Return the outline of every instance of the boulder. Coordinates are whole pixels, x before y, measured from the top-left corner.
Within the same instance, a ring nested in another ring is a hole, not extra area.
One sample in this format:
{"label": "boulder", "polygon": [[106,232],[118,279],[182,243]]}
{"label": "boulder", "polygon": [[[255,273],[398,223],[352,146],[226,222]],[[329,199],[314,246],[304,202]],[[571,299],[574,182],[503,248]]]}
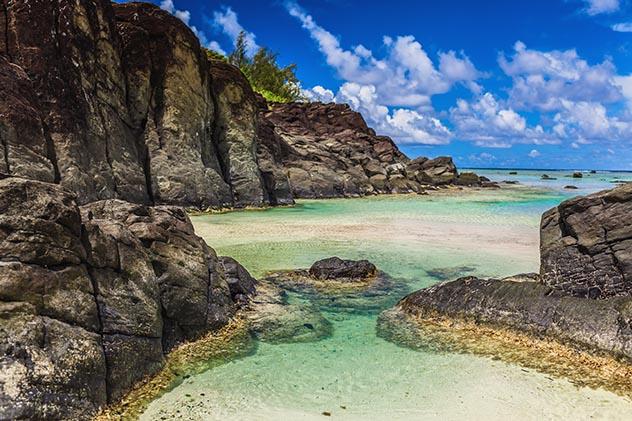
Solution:
{"label": "boulder", "polygon": [[351,260],[344,260],[337,257],[331,257],[316,262],[309,268],[309,274],[314,277],[321,280],[328,279],[364,279],[376,275],[377,269],[373,264],[366,260],[361,260],[357,261]]}
{"label": "boulder", "polygon": [[573,172],[572,177],[573,178],[583,178],[583,174],[580,172]]}
{"label": "boulder", "polygon": [[624,184],[614,189],[568,200],[548,211],[542,216],[540,249],[541,257],[541,273],[543,280],[547,285],[573,295],[594,298],[604,298],[614,296],[628,296],[632,291],[632,227],[628,222],[628,216],[632,210],[632,186]]}
{"label": "boulder", "polygon": [[311,342],[320,340],[330,336],[333,332],[333,326],[322,314],[316,304],[290,304],[287,299],[287,295],[280,287],[265,281],[258,285],[257,295],[251,299],[249,310],[246,314],[250,328],[255,337],[262,341],[272,343],[284,343]]}

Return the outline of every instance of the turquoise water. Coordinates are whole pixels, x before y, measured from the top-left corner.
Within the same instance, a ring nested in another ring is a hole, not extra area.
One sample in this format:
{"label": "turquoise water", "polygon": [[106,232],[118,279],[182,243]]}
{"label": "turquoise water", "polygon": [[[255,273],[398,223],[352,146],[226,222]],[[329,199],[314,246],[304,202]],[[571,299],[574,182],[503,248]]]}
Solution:
{"label": "turquoise water", "polygon": [[[331,418],[355,420],[463,419],[568,419],[571,413],[573,419],[630,419],[632,402],[604,391],[576,387],[568,382],[488,358],[466,355],[414,351],[396,346],[375,336],[376,312],[350,312],[328,308],[324,315],[335,326],[332,337],[313,343],[277,344],[260,343],[254,355],[228,363],[187,379],[184,383],[151,404],[142,419],[176,418],[202,420],[284,420],[323,419],[325,411]],[[442,192],[428,196],[411,195],[318,201],[300,201],[296,207],[192,217],[198,233],[221,254],[234,256],[257,277],[271,270],[306,267],[318,259],[333,255],[348,258],[367,258],[413,290],[440,281],[428,273],[436,269],[453,277],[462,274],[501,276],[538,270],[538,226],[541,212],[570,196],[611,187],[612,177],[627,177],[632,180],[632,174],[599,174],[579,180],[555,180],[542,187],[538,173],[522,173],[512,177],[522,184],[497,190]],[[485,175],[495,180],[512,179],[502,172],[486,171]],[[563,188],[565,184],[576,184],[581,190],[568,191]]]}

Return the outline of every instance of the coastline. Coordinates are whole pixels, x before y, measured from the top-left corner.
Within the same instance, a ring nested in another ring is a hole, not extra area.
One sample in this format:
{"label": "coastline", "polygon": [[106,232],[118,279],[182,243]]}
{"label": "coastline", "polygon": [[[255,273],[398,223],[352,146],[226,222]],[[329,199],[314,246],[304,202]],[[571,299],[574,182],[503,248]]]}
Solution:
{"label": "coastline", "polygon": [[167,355],[164,367],[155,374],[140,382],[117,402],[102,408],[100,412],[92,418],[96,421],[105,421],[125,419],[137,419],[151,402],[176,387],[189,376],[199,373],[236,358],[241,358],[254,352],[256,346],[250,334],[245,318],[238,314],[228,324],[217,331],[210,332],[199,339],[181,344]]}
{"label": "coastline", "polygon": [[542,373],[569,380],[578,387],[602,388],[632,401],[632,362],[603,352],[591,352],[552,338],[525,333],[499,324],[478,322],[464,317],[447,317],[436,312],[413,316],[395,308],[382,313],[378,320],[377,333],[383,338],[414,349],[427,349],[439,352],[469,353],[501,360],[505,362],[536,370]]}

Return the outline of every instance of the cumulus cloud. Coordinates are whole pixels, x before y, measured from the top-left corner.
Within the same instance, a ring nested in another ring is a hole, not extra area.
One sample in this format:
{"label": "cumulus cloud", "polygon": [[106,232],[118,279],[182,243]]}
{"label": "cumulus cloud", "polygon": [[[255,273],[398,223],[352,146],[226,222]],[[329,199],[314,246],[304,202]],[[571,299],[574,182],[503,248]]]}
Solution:
{"label": "cumulus cloud", "polygon": [[212,24],[230,38],[234,45],[235,44],[241,32],[244,32],[246,42],[248,47],[246,53],[252,57],[257,51],[260,48],[256,41],[256,35],[251,32],[245,30],[243,26],[239,23],[237,14],[230,7],[226,7],[219,11],[214,11]]}
{"label": "cumulus cloud", "polygon": [[181,10],[177,9],[175,5],[173,0],[162,0],[160,4],[160,8],[175,16],[181,20],[187,25],[198,38],[201,44],[205,47],[225,55],[225,53],[216,41],[209,41],[209,40],[204,32],[200,30],[195,26],[190,24],[191,15],[190,11],[186,10]]}
{"label": "cumulus cloud", "polygon": [[608,115],[606,107],[600,103],[590,102],[577,102],[563,101],[563,107],[561,111],[555,114],[554,119],[558,126],[562,126],[562,131],[565,136],[569,138],[576,139],[581,143],[586,143],[594,141],[614,141],[622,139],[627,140],[632,136],[632,121]]}
{"label": "cumulus cloud", "polygon": [[335,97],[336,102],[349,104],[353,109],[361,113],[367,121],[378,133],[393,137],[402,143],[437,145],[449,143],[451,136],[450,130],[442,124],[440,120],[433,117],[421,114],[413,110],[402,108],[396,108],[392,110],[378,102],[377,89],[372,85],[363,85],[352,82],[344,83]]}
{"label": "cumulus cloud", "polygon": [[316,42],[328,65],[334,68],[343,81],[374,86],[380,103],[387,106],[414,107],[423,110],[430,108],[430,96],[447,92],[454,83],[462,83],[474,89],[478,89],[475,82],[481,75],[466,55],[452,51],[440,55],[440,65],[438,69],[426,52],[420,42],[410,35],[393,38],[388,36],[383,37],[383,46],[386,53],[380,58],[362,44],[346,50],[334,35],[316,23],[314,19],[295,3],[287,3],[287,9],[290,15],[296,18]]}
{"label": "cumulus cloud", "polygon": [[329,103],[334,102],[335,96],[334,92],[319,85],[317,85],[310,89],[302,89],[301,92],[303,96],[308,100],[312,102],[316,102]]}
{"label": "cumulus cloud", "polygon": [[616,12],[620,7],[620,0],[584,0],[586,4],[586,13],[592,16],[601,14],[610,13]]}
{"label": "cumulus cloud", "polygon": [[355,110],[360,111],[375,129],[402,142],[426,144],[444,144],[449,142],[452,133],[434,114],[431,102],[432,95],[448,92],[454,84],[463,84],[475,92],[480,92],[480,87],[475,81],[483,76],[463,52],[458,53],[451,51],[439,54],[438,68],[419,42],[413,36],[383,37],[383,53],[379,57],[362,44],[346,49],[335,36],[320,25],[296,3],[286,3],[288,13],[297,19],[317,44],[326,61],[345,82],[336,94],[319,86],[302,91],[308,99],[327,100],[349,103]]}
{"label": "cumulus cloud", "polygon": [[508,58],[502,53],[499,57],[499,64],[502,70],[513,79],[513,85],[509,92],[510,100],[513,106],[519,109],[550,111],[562,108],[562,101],[596,101],[610,103],[618,101],[622,98],[620,89],[615,82],[616,70],[613,64],[608,60],[596,65],[589,65],[585,60],[581,59],[575,50],[560,51],[556,50],[545,52],[529,49],[519,40],[514,46],[514,54]]}
{"label": "cumulus cloud", "polygon": [[623,23],[619,23],[612,25],[612,29],[617,32],[632,33],[632,22],[621,22]]}
{"label": "cumulus cloud", "polygon": [[497,160],[496,156],[487,152],[482,152],[478,154],[470,154],[468,157],[469,161],[481,164],[484,163],[488,164],[492,162]]}
{"label": "cumulus cloud", "polygon": [[537,149],[533,149],[529,152],[528,156],[531,158],[536,158],[542,155],[541,154]]}
{"label": "cumulus cloud", "polygon": [[499,102],[493,94],[487,92],[471,102],[461,99],[457,100],[457,106],[450,109],[450,118],[455,128],[457,137],[465,140],[472,141],[479,146],[499,148],[509,148],[515,143],[550,144],[560,142],[555,137],[548,133],[539,125],[532,127],[528,125],[525,118],[509,107]]}

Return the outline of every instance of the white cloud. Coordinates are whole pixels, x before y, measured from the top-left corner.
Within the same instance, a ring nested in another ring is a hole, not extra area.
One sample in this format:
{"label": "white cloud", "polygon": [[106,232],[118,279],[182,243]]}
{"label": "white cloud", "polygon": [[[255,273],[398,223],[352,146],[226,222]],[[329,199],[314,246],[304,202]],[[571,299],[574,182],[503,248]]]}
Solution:
{"label": "white cloud", "polygon": [[620,6],[620,0],[584,0],[586,4],[586,12],[592,16],[600,14],[617,12]]}
{"label": "white cloud", "polygon": [[632,110],[632,74],[626,76],[618,76],[614,78],[615,84],[619,86],[623,95],[626,99],[628,103],[630,110]]}
{"label": "white cloud", "polygon": [[497,160],[496,156],[492,154],[486,152],[482,152],[478,154],[472,154],[468,156],[468,159],[473,162],[480,163],[490,163]]}
{"label": "white cloud", "polygon": [[[483,76],[465,54],[452,51],[440,54],[438,68],[414,36],[383,37],[383,54],[380,58],[362,44],[346,49],[334,35],[316,23],[314,19],[294,2],[286,5],[289,14],[297,19],[317,44],[326,61],[344,82],[335,96],[335,101],[349,103],[355,111],[360,111],[371,125],[379,132],[393,137],[400,142],[427,144],[444,144],[449,142],[452,133],[434,114],[431,102],[431,96],[449,91],[454,84],[461,83],[474,92],[480,92],[480,87],[475,81]],[[334,93],[319,86],[303,91],[307,98],[328,99]]]}
{"label": "white cloud", "polygon": [[237,14],[228,6],[221,11],[215,11],[213,15],[213,19],[212,23],[231,39],[234,45],[242,30],[244,33],[248,47],[247,54],[251,56],[255,54],[260,47],[259,46],[256,41],[256,36],[251,32],[246,31],[243,26],[239,23]]}
{"label": "white cloud", "polygon": [[614,81],[616,70],[613,64],[608,60],[592,66],[578,56],[575,50],[560,51],[556,50],[545,52],[528,49],[524,43],[517,41],[514,47],[514,53],[509,59],[503,55],[499,55],[499,64],[503,71],[513,79],[513,85],[509,92],[509,96],[512,106],[521,109],[551,111],[563,108],[562,101],[596,101],[609,103],[621,100],[621,91]]}
{"label": "white cloud", "polygon": [[209,41],[205,33],[197,28],[196,26],[190,24],[191,15],[190,11],[186,10],[181,10],[177,9],[175,5],[173,0],[162,0],[160,4],[160,8],[175,16],[184,22],[192,31],[198,38],[201,45],[205,47],[225,55],[225,53],[216,41]]}
{"label": "white cloud", "polygon": [[554,115],[554,121],[559,125],[564,126],[564,134],[571,139],[576,139],[581,143],[586,143],[596,141],[606,141],[629,140],[632,135],[632,122],[629,120],[624,120],[617,117],[609,116],[604,105],[593,102],[577,102],[563,101],[563,109]]}
{"label": "white cloud", "polygon": [[308,100],[314,102],[330,103],[334,101],[335,95],[332,91],[321,86],[318,85],[310,89],[302,89],[301,92],[304,97]]}
{"label": "white cloud", "polygon": [[536,158],[540,156],[541,156],[541,154],[538,150],[534,149],[533,149],[529,152],[528,156],[532,158]]}
{"label": "white cloud", "polygon": [[450,109],[450,118],[456,130],[455,136],[460,139],[472,141],[478,146],[498,148],[506,148],[515,143],[548,144],[559,143],[557,139],[538,125],[533,127],[528,125],[526,119],[515,111],[499,102],[491,93],[487,92],[470,102],[462,99],[457,100],[457,106]]}
{"label": "white cloud", "polygon": [[224,50],[222,48],[217,41],[210,41],[207,46],[208,49],[212,50],[221,54],[225,56],[227,56],[227,52]]}
{"label": "white cloud", "polygon": [[617,32],[632,33],[632,22],[621,22],[623,23],[619,23],[612,25],[611,29]]}
{"label": "white cloud", "polygon": [[381,134],[393,137],[402,143],[437,145],[450,143],[451,131],[437,119],[430,116],[423,115],[413,110],[401,108],[397,108],[392,111],[387,107],[378,103],[377,89],[372,85],[361,85],[350,81],[342,85],[335,98],[336,102],[349,104],[354,110],[360,112],[364,117],[369,125]]}
{"label": "white cloud", "polygon": [[287,7],[289,14],[299,20],[302,26],[316,42],[326,61],[344,81],[375,87],[379,103],[386,106],[414,107],[426,111],[431,109],[431,96],[449,91],[453,84],[462,83],[474,90],[478,89],[475,80],[481,76],[467,56],[450,51],[439,56],[440,65],[438,70],[419,41],[410,35],[393,38],[388,36],[383,36],[384,57],[376,57],[372,51],[361,45],[348,49],[343,48],[335,36],[315,22],[312,16],[308,14],[295,3],[288,3]]}

